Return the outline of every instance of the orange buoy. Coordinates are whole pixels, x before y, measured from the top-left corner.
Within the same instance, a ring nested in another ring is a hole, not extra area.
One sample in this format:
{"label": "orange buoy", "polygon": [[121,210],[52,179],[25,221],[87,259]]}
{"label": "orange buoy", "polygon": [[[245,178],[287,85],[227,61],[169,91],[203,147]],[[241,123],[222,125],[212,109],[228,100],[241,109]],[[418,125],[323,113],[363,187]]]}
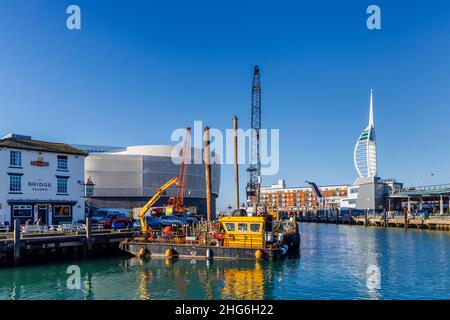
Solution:
{"label": "orange buoy", "polygon": [[170,226],[166,226],[163,230],[164,233],[170,233],[174,231],[172,227]]}

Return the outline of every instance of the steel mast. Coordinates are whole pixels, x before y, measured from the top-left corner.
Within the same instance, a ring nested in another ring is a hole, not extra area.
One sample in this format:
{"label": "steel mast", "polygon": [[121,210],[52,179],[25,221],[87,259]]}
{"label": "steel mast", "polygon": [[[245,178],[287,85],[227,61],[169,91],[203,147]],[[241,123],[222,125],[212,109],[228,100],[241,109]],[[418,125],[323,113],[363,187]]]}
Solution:
{"label": "steel mast", "polygon": [[250,151],[250,165],[247,170],[249,173],[249,181],[246,188],[247,202],[248,206],[253,206],[253,213],[258,213],[258,209],[260,201],[261,170],[260,147],[261,114],[261,91],[259,67],[255,65],[254,70],[252,88],[251,122]]}

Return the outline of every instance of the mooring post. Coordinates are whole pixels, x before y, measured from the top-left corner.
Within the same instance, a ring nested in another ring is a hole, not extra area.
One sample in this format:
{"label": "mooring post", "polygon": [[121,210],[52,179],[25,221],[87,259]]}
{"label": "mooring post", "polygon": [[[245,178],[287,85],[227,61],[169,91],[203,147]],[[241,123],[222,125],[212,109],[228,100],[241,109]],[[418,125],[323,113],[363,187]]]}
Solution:
{"label": "mooring post", "polygon": [[364,226],[367,226],[368,224],[368,213],[369,209],[368,208],[365,212],[365,215]]}
{"label": "mooring post", "polygon": [[20,264],[21,253],[20,250],[20,223],[19,219],[15,219],[14,222],[14,262],[16,265]]}
{"label": "mooring post", "polygon": [[234,142],[234,176],[235,192],[236,210],[239,209],[239,201],[240,203],[239,196],[239,176],[238,155],[238,136],[237,132],[238,126],[238,119],[235,114],[233,121]]}
{"label": "mooring post", "polygon": [[92,244],[93,240],[92,235],[92,222],[90,217],[88,216],[86,219],[86,239],[87,247],[89,251],[92,249]]}
{"label": "mooring post", "polygon": [[384,227],[387,227],[387,215],[386,210],[383,210],[383,217],[384,223]]}
{"label": "mooring post", "polygon": [[404,227],[407,228],[408,228],[408,210],[405,210],[404,213]]}
{"label": "mooring post", "polygon": [[206,195],[207,219],[208,221],[212,221],[214,217],[213,218],[212,205],[212,199],[211,176],[211,154],[210,137],[210,133],[209,128],[207,125],[204,129],[204,161],[205,165]]}
{"label": "mooring post", "polygon": [[340,223],[339,222],[339,209],[336,209],[336,224]]}
{"label": "mooring post", "polygon": [[353,224],[352,223],[352,210],[350,207],[349,212],[349,225]]}

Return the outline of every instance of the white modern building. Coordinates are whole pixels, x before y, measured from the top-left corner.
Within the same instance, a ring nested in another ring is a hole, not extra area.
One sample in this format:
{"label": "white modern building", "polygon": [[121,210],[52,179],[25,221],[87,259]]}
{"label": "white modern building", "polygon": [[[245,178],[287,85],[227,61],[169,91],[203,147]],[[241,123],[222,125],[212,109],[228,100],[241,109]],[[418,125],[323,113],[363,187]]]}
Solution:
{"label": "white modern building", "polygon": [[347,197],[342,199],[340,204],[341,208],[349,208],[363,210],[383,210],[386,206],[386,199],[391,187],[386,181],[382,181],[378,176],[377,163],[377,148],[374,121],[374,115],[373,92],[371,89],[370,96],[369,119],[368,125],[361,133],[355,145],[353,158],[355,167],[358,177],[353,185],[349,187]]}
{"label": "white modern building", "polygon": [[347,208],[351,208],[352,209],[356,208],[357,198],[358,198],[359,186],[357,185],[351,185],[353,186],[347,188],[347,194],[346,196],[341,198],[340,201],[339,207],[343,209]]}
{"label": "white modern building", "polygon": [[[142,207],[154,194],[156,190],[172,178],[180,175],[180,157],[172,154],[174,146],[145,145],[144,146],[112,147],[108,150],[100,147],[82,146],[83,150],[102,150],[98,152],[90,153],[85,162],[85,178],[90,180],[95,184],[93,196],[88,199],[91,206],[95,208],[121,208],[125,209]],[[192,148],[191,161],[187,166],[184,200],[185,207],[202,214],[206,212],[206,190],[205,167],[202,157],[202,150]],[[211,169],[213,212],[215,208],[215,203],[219,193],[221,173],[219,164],[212,164]],[[159,207],[166,205],[169,197],[177,195],[178,189],[174,185],[163,195],[154,206]]]}
{"label": "white modern building", "polygon": [[12,225],[13,219],[19,219],[22,224],[29,220],[33,223],[39,220],[43,224],[53,225],[72,222],[84,219],[85,215],[84,184],[84,161],[87,154],[66,144],[33,140],[28,136],[9,134],[0,140],[0,176],[2,177],[0,185],[0,224],[7,224]]}

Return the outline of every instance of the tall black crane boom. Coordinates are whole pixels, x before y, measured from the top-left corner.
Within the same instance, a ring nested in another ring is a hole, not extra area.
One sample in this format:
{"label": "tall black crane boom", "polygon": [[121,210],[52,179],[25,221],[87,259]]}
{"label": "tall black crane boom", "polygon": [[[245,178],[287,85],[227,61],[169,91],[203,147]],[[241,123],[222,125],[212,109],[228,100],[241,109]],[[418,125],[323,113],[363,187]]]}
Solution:
{"label": "tall black crane boom", "polygon": [[252,87],[251,123],[250,152],[250,165],[247,170],[249,173],[249,181],[246,188],[247,198],[247,202],[251,203],[255,210],[259,206],[260,200],[261,172],[260,142],[261,118],[261,88],[259,67],[255,65],[254,69]]}

